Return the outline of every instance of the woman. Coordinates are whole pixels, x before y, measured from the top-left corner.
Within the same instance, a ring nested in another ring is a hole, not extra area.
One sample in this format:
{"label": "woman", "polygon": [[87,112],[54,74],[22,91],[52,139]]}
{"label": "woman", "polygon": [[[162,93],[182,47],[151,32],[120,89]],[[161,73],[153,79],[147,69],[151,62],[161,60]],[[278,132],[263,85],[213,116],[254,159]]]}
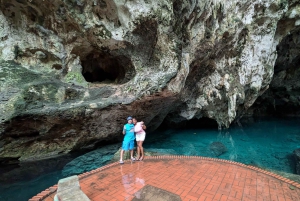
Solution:
{"label": "woman", "polygon": [[145,126],[143,121],[139,122],[137,122],[136,118],[133,118],[134,130],[136,135],[137,147],[137,160],[142,161],[144,157],[144,153],[143,146],[142,146],[145,139],[146,133],[144,130],[146,130],[146,126]]}

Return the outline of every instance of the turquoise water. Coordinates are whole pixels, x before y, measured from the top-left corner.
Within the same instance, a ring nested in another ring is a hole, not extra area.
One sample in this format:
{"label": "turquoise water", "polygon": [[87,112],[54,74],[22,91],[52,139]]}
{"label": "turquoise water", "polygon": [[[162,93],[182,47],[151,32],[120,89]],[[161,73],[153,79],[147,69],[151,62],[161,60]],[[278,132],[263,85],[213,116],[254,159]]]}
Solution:
{"label": "turquoise water", "polygon": [[[239,124],[233,124],[230,129],[219,131],[215,128],[170,129],[157,131],[147,134],[144,144],[145,149],[165,151],[169,153],[181,155],[193,155],[220,158],[250,164],[261,167],[290,173],[294,173],[292,154],[293,150],[300,148],[300,118],[284,118],[280,119],[270,118],[264,118],[262,119],[253,119],[241,120]],[[66,177],[66,174],[78,174],[105,165],[122,144],[118,143],[119,144],[106,146],[88,153],[76,158],[72,158],[59,163],[55,160],[49,161],[54,167],[42,169],[37,168],[49,166],[49,163],[41,162],[36,164],[34,171],[39,170],[39,174],[28,177],[28,172],[25,171],[27,167],[23,165],[22,169],[17,172],[17,177],[22,179],[15,179],[14,168],[2,174],[0,166],[0,174],[11,176],[10,182],[7,180],[0,180],[0,201],[25,201],[45,189],[57,183],[60,178]],[[211,151],[210,146],[212,142],[220,142],[225,146],[227,151],[221,155],[217,156]],[[28,171],[32,167],[28,164]]]}
{"label": "turquoise water", "polygon": [[26,201],[37,194],[51,186],[56,185],[59,179],[89,171],[105,165],[109,163],[113,156],[117,151],[119,147],[119,143],[114,145],[109,145],[81,155],[76,154],[61,156],[63,157],[39,161],[32,163],[24,163],[17,166],[11,166],[0,167],[0,201]]}
{"label": "turquoise water", "polygon": [[[232,125],[230,129],[219,131],[216,129],[200,129],[166,130],[147,135],[147,140],[144,144],[145,149],[149,148],[168,149],[173,149],[178,155],[191,155],[212,157],[236,161],[241,163],[254,165],[260,167],[291,173],[295,173],[292,154],[293,150],[300,148],[300,118],[268,119],[251,119],[240,121],[239,126],[238,124]],[[221,142],[227,148],[227,152],[217,157],[209,148],[210,144],[214,142]]]}
{"label": "turquoise water", "polygon": [[0,184],[0,200],[3,201],[26,201],[38,193],[57,183],[57,182],[62,176],[61,171],[54,171],[56,172],[49,173],[30,180],[27,180],[10,184]]}

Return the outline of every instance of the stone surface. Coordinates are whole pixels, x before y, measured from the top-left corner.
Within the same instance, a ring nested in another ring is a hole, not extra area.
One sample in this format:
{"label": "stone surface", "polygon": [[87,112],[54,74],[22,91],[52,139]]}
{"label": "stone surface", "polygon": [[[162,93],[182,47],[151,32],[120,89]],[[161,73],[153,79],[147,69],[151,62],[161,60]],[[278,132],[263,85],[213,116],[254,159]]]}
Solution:
{"label": "stone surface", "polygon": [[180,201],[182,200],[179,195],[167,191],[150,185],[147,185],[141,189],[134,194],[136,196],[131,200],[134,201],[174,201]]}
{"label": "stone surface", "polygon": [[[299,1],[295,0],[280,1],[262,0],[231,0],[225,3],[220,0],[191,1],[167,0],[158,1],[126,0],[65,1],[61,0],[27,1],[14,0],[0,2],[0,52],[0,116],[0,161],[15,160],[24,161],[41,159],[80,149],[92,149],[102,142],[120,140],[122,128],[127,116],[132,115],[145,122],[149,132],[156,129],[163,121],[173,123],[206,117],[215,120],[220,128],[229,126],[235,118],[243,115],[264,92],[268,89],[273,77],[276,59],[284,55],[285,49],[289,49],[290,63],[285,67],[278,65],[281,72],[279,78],[292,76],[298,71],[292,64],[297,63],[298,53],[299,8]],[[289,96],[281,95],[279,100],[297,105],[298,90],[293,83],[287,80],[287,89]],[[280,44],[287,44],[291,37],[296,45],[285,48]],[[277,64],[286,60],[278,59]]]}
{"label": "stone surface", "polygon": [[61,178],[58,182],[58,186],[56,195],[54,199],[54,201],[62,201],[60,200],[69,201],[90,201],[90,200],[82,190],[81,192],[78,176],[72,176],[62,179]]}

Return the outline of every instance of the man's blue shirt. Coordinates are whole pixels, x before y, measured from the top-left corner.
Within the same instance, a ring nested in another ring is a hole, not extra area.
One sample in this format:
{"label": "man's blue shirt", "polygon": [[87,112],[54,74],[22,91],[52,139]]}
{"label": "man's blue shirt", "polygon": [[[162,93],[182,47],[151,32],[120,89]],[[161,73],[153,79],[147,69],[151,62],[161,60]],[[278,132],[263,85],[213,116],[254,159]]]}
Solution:
{"label": "man's blue shirt", "polygon": [[125,131],[124,141],[128,141],[135,140],[134,128],[134,124],[128,124],[128,123],[124,125],[123,131]]}

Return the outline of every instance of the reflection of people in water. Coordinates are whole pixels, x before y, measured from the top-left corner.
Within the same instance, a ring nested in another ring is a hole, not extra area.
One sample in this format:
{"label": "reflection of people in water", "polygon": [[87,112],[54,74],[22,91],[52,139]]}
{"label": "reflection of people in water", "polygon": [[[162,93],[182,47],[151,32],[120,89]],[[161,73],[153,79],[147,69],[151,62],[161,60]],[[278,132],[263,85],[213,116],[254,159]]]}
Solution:
{"label": "reflection of people in water", "polygon": [[134,178],[135,180],[133,173],[129,172],[131,173],[125,174],[123,172],[123,166],[121,166],[120,169],[122,177],[122,182],[125,192],[128,194],[125,198],[126,200],[128,195],[129,198],[129,194],[130,196],[131,194],[130,190],[132,190],[131,187],[130,183],[131,184],[134,183]]}
{"label": "reflection of people in water", "polygon": [[[139,170],[140,164],[138,164],[138,168],[136,172],[135,179],[135,185],[138,187],[143,188],[141,187],[145,186],[145,182],[142,175],[142,172]],[[135,193],[135,197],[138,199],[142,199],[141,195],[141,191],[140,190],[136,192]]]}
{"label": "reflection of people in water", "polygon": [[140,165],[143,166],[140,164],[138,164],[138,166],[135,177],[135,183],[137,184],[141,184],[143,187],[145,184],[145,183],[144,179],[141,178],[143,178],[142,174],[142,170],[140,170]]}
{"label": "reflection of people in water", "polygon": [[[131,172],[127,174],[124,174],[123,171],[123,166],[120,166],[120,169],[122,177],[122,183],[126,193],[128,194],[128,196],[132,194],[132,188],[131,184],[140,185],[145,186],[145,182],[142,178],[140,174],[141,173],[137,173],[137,175]],[[140,192],[136,192],[135,195],[135,197],[139,199],[141,195],[140,196]],[[139,177],[136,177],[137,176]]]}

